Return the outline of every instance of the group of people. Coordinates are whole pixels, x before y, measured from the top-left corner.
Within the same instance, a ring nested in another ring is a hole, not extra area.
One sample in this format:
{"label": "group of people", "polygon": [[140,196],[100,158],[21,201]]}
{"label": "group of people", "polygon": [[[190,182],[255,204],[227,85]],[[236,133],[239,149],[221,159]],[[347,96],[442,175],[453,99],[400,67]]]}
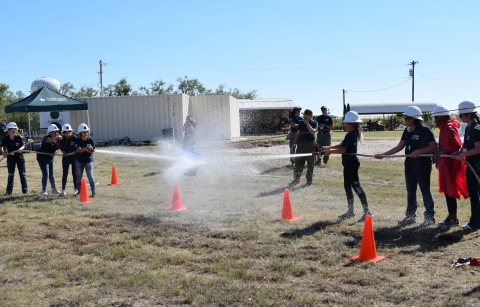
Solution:
{"label": "group of people", "polygon": [[[75,197],[81,192],[81,181],[83,176],[83,172],[86,171],[92,193],[91,197],[96,197],[96,186],[94,176],[94,158],[95,146],[94,142],[90,137],[90,128],[83,123],[78,126],[77,137],[73,132],[72,127],[68,124],[63,125],[61,133],[59,128],[54,124],[49,125],[47,129],[47,134],[43,139],[40,147],[37,152],[36,158],[42,173],[42,195],[48,196],[47,185],[50,180],[51,194],[66,196],[66,188],[69,170],[71,168]],[[0,140],[0,153],[7,158],[8,181],[5,196],[9,196],[13,193],[15,169],[18,169],[23,194],[29,194],[28,183],[27,185],[25,159],[23,153],[25,149],[25,145],[22,138],[18,134],[18,128],[15,122],[11,122],[6,125],[7,135]],[[62,153],[62,168],[63,170],[61,191],[58,190],[54,174],[54,158],[59,149]]]}
{"label": "group of people", "polygon": [[[398,222],[400,227],[416,223],[417,201],[417,187],[420,187],[425,208],[424,219],[420,226],[430,226],[436,223],[434,202],[430,187],[432,165],[435,164],[438,170],[438,184],[439,192],[445,195],[449,215],[439,225],[445,227],[459,226],[457,214],[457,198],[470,198],[471,214],[469,222],[461,227],[465,230],[476,230],[480,228],[480,120],[477,114],[475,104],[469,100],[459,103],[458,114],[461,120],[467,124],[463,143],[459,134],[460,123],[455,119],[450,118],[450,112],[445,106],[436,106],[431,115],[440,131],[438,145],[431,128],[423,124],[422,111],[416,106],[410,106],[403,112],[406,127],[397,146],[381,154],[376,154],[374,158],[381,159],[405,149],[405,160],[404,167],[407,195],[407,206],[405,218]],[[373,215],[369,209],[366,195],[360,184],[358,173],[360,162],[357,155],[358,142],[363,140],[362,121],[355,111],[345,113],[344,122],[347,133],[343,141],[337,145],[321,144],[319,157],[324,156],[324,164],[328,163],[328,157],[332,154],[341,154],[348,210],[338,218],[344,219],[354,217],[354,196],[352,190],[359,196],[363,209],[363,214],[360,220],[364,220],[367,215]],[[325,118],[320,117],[313,121],[311,110],[305,109],[303,119],[299,115],[301,108],[294,108],[290,120],[294,133],[290,142],[291,154],[315,153],[315,133],[317,133],[317,145],[324,140],[319,138],[320,124],[324,124],[323,129],[331,130]],[[294,158],[295,167],[293,185],[298,185],[306,160],[308,164],[306,179],[308,186],[312,184],[314,155]]]}

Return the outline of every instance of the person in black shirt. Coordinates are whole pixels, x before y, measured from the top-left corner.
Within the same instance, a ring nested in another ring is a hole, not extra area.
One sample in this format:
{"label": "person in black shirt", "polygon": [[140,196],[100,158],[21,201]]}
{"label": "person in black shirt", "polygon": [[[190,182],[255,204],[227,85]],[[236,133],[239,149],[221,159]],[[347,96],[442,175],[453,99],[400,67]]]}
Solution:
{"label": "person in black shirt", "polygon": [[[333,121],[332,117],[328,114],[328,110],[326,106],[321,107],[322,114],[316,118],[318,124],[317,143],[318,148],[322,148],[322,147],[331,145],[331,130],[333,130]],[[321,154],[317,156],[317,160],[316,165],[320,165],[320,167],[325,167],[329,160],[329,156],[323,156],[323,165],[322,162],[322,156]]]}
{"label": "person in black shirt", "polygon": [[[407,126],[403,133],[400,141],[397,146],[382,154],[385,155],[391,155],[396,153],[405,148],[405,155],[409,155],[405,160],[405,177],[407,193],[407,202],[406,217],[398,222],[399,226],[404,226],[414,224],[416,220],[417,201],[416,197],[417,185],[419,186],[422,194],[425,208],[424,216],[424,220],[421,226],[423,227],[435,224],[435,213],[434,202],[430,188],[430,184],[432,165],[432,159],[429,157],[417,157],[422,154],[431,154],[438,148],[432,131],[429,127],[422,124],[423,119],[421,110],[415,106],[408,106],[404,114],[404,118]],[[382,159],[381,155],[376,155],[375,158]]]}
{"label": "person in black shirt", "polygon": [[[463,122],[468,124],[465,130],[464,138],[464,142],[460,152],[456,154],[456,158],[461,161],[465,158],[468,163],[474,168],[477,175],[480,175],[480,120],[476,112],[476,107],[474,103],[470,101],[465,101],[460,103],[458,108],[460,117]],[[471,215],[469,223],[461,227],[465,230],[475,230],[480,229],[480,195],[479,197],[480,188],[479,183],[476,178],[473,171],[468,166],[466,174],[466,177],[471,206]]]}
{"label": "person in black shirt", "polygon": [[[296,134],[294,144],[292,147],[296,147],[296,154],[311,153],[315,152],[315,143],[314,145],[315,138],[315,134],[317,130],[317,122],[312,120],[313,112],[307,108],[304,112],[304,117],[303,121],[300,121],[298,125],[298,130]],[[299,183],[303,170],[306,160],[307,164],[306,184],[307,186],[312,184],[313,177],[314,163],[314,155],[306,157],[296,157],[295,160],[294,179],[291,184],[295,185]]]}
{"label": "person in black shirt", "polygon": [[59,196],[66,196],[65,190],[68,177],[68,173],[70,165],[72,166],[71,169],[73,181],[74,189],[74,195],[78,195],[78,190],[77,186],[76,177],[75,153],[77,148],[76,141],[76,137],[73,133],[72,127],[68,123],[62,126],[63,137],[60,143],[60,149],[63,153],[62,162],[63,175],[62,176],[62,191]]}
{"label": "person in black shirt", "polygon": [[197,127],[196,123],[192,120],[191,116],[186,116],[186,121],[183,127],[184,136],[183,145],[183,150],[187,151],[192,152],[194,151],[195,141],[196,135],[195,137]]}
{"label": "person in black shirt", "polygon": [[339,216],[340,219],[350,218],[354,216],[354,196],[352,190],[353,189],[358,196],[362,204],[363,210],[363,214],[359,221],[364,221],[367,215],[373,216],[372,215],[369,209],[366,194],[360,185],[358,172],[360,165],[359,158],[355,155],[347,155],[350,154],[357,154],[357,149],[358,139],[363,140],[363,133],[362,128],[359,124],[361,121],[357,113],[353,111],[350,111],[346,113],[344,122],[346,126],[347,133],[344,139],[340,144],[332,146],[324,146],[320,149],[327,157],[332,154],[342,154],[342,164],[344,167],[343,173],[344,177],[344,187],[346,192],[348,208],[346,213]]}
{"label": "person in black shirt", "polygon": [[[2,138],[0,142],[0,153],[4,156],[2,157],[7,157],[8,181],[5,196],[8,196],[12,194],[14,185],[14,177],[15,167],[18,167],[18,170],[20,178],[22,189],[23,194],[28,194],[28,187],[26,177],[26,173],[25,160],[22,152],[25,148],[23,140],[20,136],[16,135],[17,129],[16,123],[12,122],[8,124],[7,123],[6,127],[8,135]],[[4,151],[4,146],[7,150],[7,152]]]}
{"label": "person in black shirt", "polygon": [[85,170],[91,189],[92,194],[91,197],[94,198],[96,197],[96,188],[94,174],[94,158],[95,146],[93,140],[89,137],[90,131],[89,127],[83,123],[78,126],[78,133],[79,137],[76,140],[76,146],[77,146],[75,158],[77,187],[79,194],[81,191],[81,183],[83,175],[83,171]]}
{"label": "person in black shirt", "polygon": [[[291,112],[290,111],[289,122],[290,126],[289,141],[290,155],[295,154],[295,147],[293,146],[295,141],[296,134],[298,130],[298,125],[300,121],[304,121],[302,117],[300,117],[300,111],[303,109],[295,106]],[[295,164],[295,158],[290,158],[291,165],[294,166]]]}
{"label": "person in black shirt", "polygon": [[8,134],[7,127],[6,129],[7,124],[7,120],[6,119],[2,119],[0,126],[0,137],[2,137],[2,138]]}
{"label": "person in black shirt", "polygon": [[42,195],[46,196],[48,195],[47,188],[47,184],[49,180],[52,190],[51,194],[60,194],[56,186],[56,183],[54,175],[54,157],[56,152],[59,148],[59,141],[63,138],[59,133],[58,127],[54,124],[50,124],[47,129],[48,135],[43,138],[41,146],[38,150],[36,158],[41,170],[42,174]]}

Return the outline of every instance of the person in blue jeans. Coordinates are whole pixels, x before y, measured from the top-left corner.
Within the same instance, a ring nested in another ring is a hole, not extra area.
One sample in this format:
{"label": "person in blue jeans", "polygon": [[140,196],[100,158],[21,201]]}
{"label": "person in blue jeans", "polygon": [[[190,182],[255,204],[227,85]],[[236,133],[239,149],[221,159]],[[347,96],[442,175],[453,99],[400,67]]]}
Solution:
{"label": "person in blue jeans", "polygon": [[[410,156],[405,159],[404,165],[407,195],[407,202],[406,217],[398,222],[399,226],[404,226],[414,224],[416,220],[417,201],[416,197],[417,185],[419,186],[422,194],[425,208],[424,216],[424,220],[421,226],[424,227],[435,224],[435,213],[434,202],[430,188],[432,161],[431,157],[417,157],[422,154],[431,154],[438,148],[432,131],[429,127],[422,124],[423,119],[421,110],[416,106],[408,106],[404,114],[405,123],[407,126],[403,133],[400,141],[397,146],[382,154],[385,155],[391,155],[396,153],[405,148],[405,155]],[[376,155],[376,159],[381,159],[381,155]]]}
{"label": "person in blue jeans", "polygon": [[[17,167],[19,173],[22,189],[23,194],[29,194],[27,182],[26,177],[26,173],[25,160],[22,152],[25,148],[24,143],[22,139],[17,133],[17,126],[15,122],[12,122],[7,124],[5,128],[8,134],[0,140],[0,153],[4,156],[2,157],[7,157],[8,181],[5,196],[8,196],[12,194],[14,185],[14,176],[15,168]],[[4,146],[7,150],[7,152],[4,151]]]}
{"label": "person in blue jeans", "polygon": [[59,141],[63,138],[59,133],[59,128],[54,124],[49,124],[47,131],[48,135],[43,138],[41,146],[38,150],[36,159],[40,167],[42,174],[42,195],[46,196],[48,195],[47,188],[47,184],[49,180],[52,190],[52,194],[57,194],[61,193],[57,190],[54,174],[54,158],[55,154],[59,148]]}
{"label": "person in blue jeans", "polygon": [[85,170],[91,189],[92,194],[91,195],[92,199],[96,197],[96,188],[94,176],[94,156],[95,148],[94,141],[89,137],[90,131],[89,127],[83,123],[78,126],[78,133],[79,137],[75,141],[77,146],[75,158],[76,158],[75,164],[76,166],[76,176],[78,192],[81,193],[81,183],[83,175],[83,171]]}

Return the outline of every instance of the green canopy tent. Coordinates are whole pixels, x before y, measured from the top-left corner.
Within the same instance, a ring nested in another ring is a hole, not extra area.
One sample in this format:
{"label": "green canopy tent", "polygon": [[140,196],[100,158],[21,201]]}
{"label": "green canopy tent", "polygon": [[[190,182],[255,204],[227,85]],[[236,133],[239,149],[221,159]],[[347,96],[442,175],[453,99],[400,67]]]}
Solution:
{"label": "green canopy tent", "polygon": [[5,107],[5,113],[28,113],[29,127],[29,137],[31,136],[30,117],[30,112],[47,112],[58,111],[81,110],[87,110],[87,116],[88,124],[90,127],[88,111],[88,103],[68,97],[46,87],[42,87],[42,88],[33,93],[29,96],[15,103]]}

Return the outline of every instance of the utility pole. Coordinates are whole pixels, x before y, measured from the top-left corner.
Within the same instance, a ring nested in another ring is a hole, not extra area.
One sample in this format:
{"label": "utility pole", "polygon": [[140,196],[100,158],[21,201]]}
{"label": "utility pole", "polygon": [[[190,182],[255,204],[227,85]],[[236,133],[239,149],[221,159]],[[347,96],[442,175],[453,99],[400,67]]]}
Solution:
{"label": "utility pole", "polygon": [[99,76],[100,80],[99,84],[100,90],[100,97],[103,97],[103,81],[102,76],[103,72],[102,67],[107,65],[107,63],[103,63],[102,60],[100,60],[99,65],[100,65],[100,69]]}
{"label": "utility pole", "polygon": [[414,102],[414,68],[417,63],[418,65],[418,61],[413,61],[407,65],[412,65],[412,69],[409,72],[409,74],[412,78],[412,102]]}
{"label": "utility pole", "polygon": [[343,104],[342,108],[343,112],[342,123],[342,127],[343,129],[341,130],[345,131],[345,127],[343,121],[345,118],[346,111],[345,98],[345,91],[346,90],[342,89],[343,95]]}

